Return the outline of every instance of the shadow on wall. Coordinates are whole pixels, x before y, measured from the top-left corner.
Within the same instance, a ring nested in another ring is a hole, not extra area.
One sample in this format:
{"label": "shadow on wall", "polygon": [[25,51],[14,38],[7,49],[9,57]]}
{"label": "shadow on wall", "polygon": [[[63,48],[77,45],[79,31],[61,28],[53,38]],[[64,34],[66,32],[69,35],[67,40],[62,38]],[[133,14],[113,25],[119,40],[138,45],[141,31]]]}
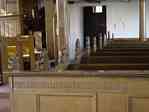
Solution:
{"label": "shadow on wall", "polygon": [[79,38],[78,37],[80,36],[78,36],[74,33],[73,32],[69,39],[69,62],[71,63],[75,63],[76,59],[76,55],[77,57],[79,52],[80,52],[81,48],[81,42]]}

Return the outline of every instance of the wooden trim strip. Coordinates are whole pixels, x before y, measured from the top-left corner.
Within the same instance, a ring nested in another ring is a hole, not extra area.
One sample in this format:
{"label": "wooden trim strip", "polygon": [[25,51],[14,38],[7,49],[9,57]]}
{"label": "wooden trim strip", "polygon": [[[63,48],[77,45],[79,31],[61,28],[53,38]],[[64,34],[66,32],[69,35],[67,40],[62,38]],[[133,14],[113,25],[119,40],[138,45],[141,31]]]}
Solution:
{"label": "wooden trim strip", "polygon": [[139,39],[142,41],[144,41],[145,35],[145,0],[139,0]]}

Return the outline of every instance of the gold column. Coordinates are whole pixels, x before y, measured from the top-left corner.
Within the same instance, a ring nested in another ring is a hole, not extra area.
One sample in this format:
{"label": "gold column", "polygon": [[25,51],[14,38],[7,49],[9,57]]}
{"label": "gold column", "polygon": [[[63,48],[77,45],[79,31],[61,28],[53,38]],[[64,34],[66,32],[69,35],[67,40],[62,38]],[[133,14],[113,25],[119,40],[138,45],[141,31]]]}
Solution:
{"label": "gold column", "polygon": [[56,0],[56,4],[57,18],[57,33],[58,47],[58,52],[59,62],[61,60],[62,56],[66,55],[67,54],[63,52],[65,52],[67,47],[66,46],[67,40],[65,34],[65,16],[64,18],[65,12],[65,0]]}
{"label": "gold column", "polygon": [[58,30],[58,35],[60,39],[60,49],[64,49],[65,47],[65,32],[64,27],[65,23],[64,18],[64,6],[65,0],[57,0],[57,16],[58,20],[57,18],[58,24],[57,26]]}
{"label": "gold column", "polygon": [[145,0],[139,0],[139,40],[144,41],[145,35]]}
{"label": "gold column", "polygon": [[55,2],[54,4],[53,0],[45,0],[45,12],[46,26],[47,39],[48,43],[47,41],[48,46],[47,44],[48,48],[47,47],[48,51],[48,54],[50,59],[54,59],[55,58],[54,55],[54,43],[53,28],[53,21],[55,6]]}

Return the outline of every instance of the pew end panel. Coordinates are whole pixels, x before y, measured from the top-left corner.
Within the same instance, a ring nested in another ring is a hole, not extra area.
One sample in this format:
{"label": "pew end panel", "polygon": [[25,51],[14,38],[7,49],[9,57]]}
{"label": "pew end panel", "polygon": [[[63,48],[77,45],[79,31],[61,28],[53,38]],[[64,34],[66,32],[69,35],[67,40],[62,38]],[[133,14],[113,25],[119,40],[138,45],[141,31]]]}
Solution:
{"label": "pew end panel", "polygon": [[90,112],[148,112],[149,108],[148,106],[149,102],[149,81],[148,72],[143,74],[140,72],[106,72],[108,73],[100,72],[84,72],[78,71],[80,72],[72,72],[50,73],[11,73],[10,81],[11,87],[11,112],[52,112],[50,111],[57,112],[83,112],[81,111]]}

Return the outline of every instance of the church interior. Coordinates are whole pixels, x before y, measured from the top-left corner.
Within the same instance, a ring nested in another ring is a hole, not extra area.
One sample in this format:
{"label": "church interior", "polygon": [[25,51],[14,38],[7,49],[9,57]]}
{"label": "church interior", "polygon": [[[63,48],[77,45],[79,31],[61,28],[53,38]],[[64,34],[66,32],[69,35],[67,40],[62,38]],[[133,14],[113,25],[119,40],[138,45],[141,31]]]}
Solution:
{"label": "church interior", "polygon": [[0,112],[148,112],[149,108],[149,26],[149,0],[0,0]]}

